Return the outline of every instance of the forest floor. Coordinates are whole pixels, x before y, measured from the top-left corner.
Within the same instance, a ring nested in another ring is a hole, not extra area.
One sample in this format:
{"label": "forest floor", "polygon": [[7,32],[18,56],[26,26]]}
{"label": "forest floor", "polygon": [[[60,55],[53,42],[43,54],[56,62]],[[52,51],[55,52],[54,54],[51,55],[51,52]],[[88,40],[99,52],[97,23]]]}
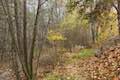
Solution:
{"label": "forest floor", "polygon": [[[120,80],[119,76],[120,74],[120,44],[119,46],[111,47],[108,49],[106,49],[103,53],[102,51],[102,56],[98,58],[93,55],[80,55],[81,53],[78,55],[78,53],[76,54],[69,53],[65,53],[63,57],[66,58],[62,60],[64,60],[64,63],[60,65],[56,66],[56,68],[50,73],[46,75],[45,79],[42,80]],[[87,54],[86,51],[85,54]]]}
{"label": "forest floor", "polygon": [[[67,52],[62,55],[61,58],[62,61],[56,66],[55,67],[51,72],[43,74],[45,75],[41,77],[41,73],[40,76],[38,79],[39,80],[120,80],[120,79],[118,79],[119,74],[120,70],[120,46],[114,46],[116,47],[112,47],[108,49],[103,52],[101,57],[98,58],[93,55],[95,54],[91,54],[92,52],[92,50],[90,49],[84,49],[86,50],[79,52],[81,53],[71,53]],[[11,69],[8,69],[4,67],[8,65],[0,65],[0,80],[14,80],[14,74],[11,73],[13,73]]]}
{"label": "forest floor", "polygon": [[93,56],[85,57],[79,57],[80,55],[79,56],[76,52],[76,54],[72,53],[64,53],[64,55],[62,56],[64,59],[63,63],[55,67],[55,68],[52,72],[47,74],[45,78],[42,80],[88,80],[86,76],[88,76],[84,73],[86,69],[85,64],[86,66],[88,62],[89,63],[90,60],[95,59],[97,58]]}

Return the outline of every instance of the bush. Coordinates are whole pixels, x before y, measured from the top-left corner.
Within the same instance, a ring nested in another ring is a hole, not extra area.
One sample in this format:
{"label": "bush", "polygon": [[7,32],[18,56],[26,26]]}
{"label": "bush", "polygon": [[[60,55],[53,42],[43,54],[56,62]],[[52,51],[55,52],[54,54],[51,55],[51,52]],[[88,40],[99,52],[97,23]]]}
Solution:
{"label": "bush", "polygon": [[61,80],[60,77],[60,76],[53,74],[50,74],[46,75],[46,76],[44,80]]}
{"label": "bush", "polygon": [[80,58],[84,58],[94,56],[95,53],[93,49],[84,49],[82,50],[78,53],[73,56],[73,60],[75,58],[79,59]]}

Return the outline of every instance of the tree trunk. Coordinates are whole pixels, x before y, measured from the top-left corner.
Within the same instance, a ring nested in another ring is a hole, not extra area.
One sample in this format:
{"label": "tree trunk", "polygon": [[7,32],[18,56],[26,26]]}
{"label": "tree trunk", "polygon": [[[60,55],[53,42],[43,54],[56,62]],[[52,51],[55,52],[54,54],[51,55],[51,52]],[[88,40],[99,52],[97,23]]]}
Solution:
{"label": "tree trunk", "polygon": [[117,16],[118,20],[118,27],[119,37],[120,35],[120,0],[118,0],[118,8],[117,12],[118,18]]}

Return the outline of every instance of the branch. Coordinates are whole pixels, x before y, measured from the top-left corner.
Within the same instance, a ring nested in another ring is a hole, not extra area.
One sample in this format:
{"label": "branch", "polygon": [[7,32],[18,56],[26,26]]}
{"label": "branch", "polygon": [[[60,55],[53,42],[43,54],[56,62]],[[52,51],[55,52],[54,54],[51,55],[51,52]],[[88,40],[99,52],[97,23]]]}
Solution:
{"label": "branch", "polygon": [[18,4],[16,0],[14,0],[14,7],[15,17],[16,29],[16,33],[17,37],[16,35],[17,40],[17,44],[20,52],[22,48],[21,45],[21,34],[20,36],[21,32],[20,27],[21,27],[19,23],[19,19],[18,14],[19,16],[18,9]]}
{"label": "branch", "polygon": [[[13,31],[13,27],[15,26],[13,25],[12,18],[11,14],[10,14],[10,9],[9,9],[8,1],[7,0],[5,0],[5,5],[4,4],[3,0],[0,0],[2,5],[5,15],[7,16],[7,22],[8,22],[9,30],[11,36],[11,35],[12,41],[14,44],[16,50],[18,50],[18,46],[16,45],[16,39],[15,39],[14,31]],[[5,5],[6,5],[6,6]],[[6,8],[5,8],[6,7]]]}
{"label": "branch", "polygon": [[[3,0],[0,0],[1,4],[2,4],[3,10],[6,16],[7,16],[7,20],[9,28],[10,35],[12,39],[12,42],[14,46],[14,49],[16,49],[18,53],[19,53],[18,47],[16,43],[15,37],[13,31],[13,26],[14,28],[13,24],[12,19],[9,8],[7,0],[5,0],[6,8],[5,7],[4,2],[3,4]],[[25,71],[25,70],[22,63],[21,63],[24,71]],[[23,62],[22,61],[20,57],[19,57],[20,58],[20,62]],[[17,61],[17,56],[16,59]],[[19,55],[20,54],[18,54],[18,55]]]}
{"label": "branch", "polygon": [[23,47],[24,59],[25,67],[28,75],[26,76],[28,77],[32,77],[30,74],[29,69],[28,56],[28,54],[27,49],[28,51],[27,46],[27,0],[24,0],[23,3]]}
{"label": "branch", "polygon": [[41,6],[46,2],[49,0],[46,0],[39,5]]}
{"label": "branch", "polygon": [[117,6],[113,3],[112,6],[116,9],[117,13],[119,10]]}
{"label": "branch", "polygon": [[[37,75],[37,71],[39,67],[39,64],[38,64],[41,52],[43,45],[45,42],[47,34],[48,27],[50,23],[51,18],[49,14],[49,19],[46,26],[44,24],[45,30],[40,34],[45,37],[42,37],[41,41],[42,40],[41,46],[40,44],[38,55],[36,63],[37,63],[35,71],[35,77]],[[42,33],[45,32],[45,34]]]}
{"label": "branch", "polygon": [[[39,14],[40,7],[48,0],[46,0],[42,3],[41,4],[41,0],[38,0],[38,4],[37,11],[34,24],[33,34],[31,35],[33,35],[32,40],[31,48],[30,51],[31,49],[29,59],[29,64],[32,65],[33,61],[33,57],[35,56],[33,56],[35,45],[36,38],[37,32],[37,28],[39,16],[38,18]],[[33,72],[33,66],[30,66],[30,71]]]}

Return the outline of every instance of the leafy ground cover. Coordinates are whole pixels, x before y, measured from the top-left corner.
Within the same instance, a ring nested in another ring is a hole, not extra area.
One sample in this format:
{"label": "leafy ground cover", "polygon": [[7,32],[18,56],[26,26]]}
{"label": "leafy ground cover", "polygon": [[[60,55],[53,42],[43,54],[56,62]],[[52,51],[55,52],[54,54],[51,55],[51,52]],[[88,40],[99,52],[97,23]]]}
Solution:
{"label": "leafy ground cover", "polygon": [[[82,50],[78,53],[70,53],[68,52],[63,54],[62,58],[62,62],[55,66],[55,67],[51,72],[42,74],[40,72],[39,75],[38,80],[120,80],[119,76],[120,74],[120,46],[114,46],[116,47],[112,47],[108,49],[103,52],[102,51],[102,56],[98,58],[96,57],[94,57],[94,52],[93,54],[94,50],[92,49],[84,49]],[[7,79],[7,75],[2,75],[4,76],[0,76],[0,77],[6,77]],[[1,75],[4,74],[4,69],[2,74],[1,72]],[[12,79],[10,80],[14,80],[16,79]],[[9,73],[11,72],[8,70],[10,72],[6,72]],[[10,79],[9,77],[8,80]],[[11,74],[7,74],[9,75]]]}
{"label": "leafy ground cover", "polygon": [[[120,73],[119,75],[120,69],[120,46],[115,46],[117,47],[112,47],[107,50],[106,50],[103,52],[101,57],[100,58],[94,57],[92,52],[94,51],[88,50],[84,50],[79,53],[81,54],[75,55],[77,54],[73,54],[71,57],[71,54],[66,53],[65,56],[67,57],[68,61],[70,60],[72,61],[66,64],[67,63],[65,63],[61,65],[55,66],[57,67],[53,70],[52,74],[47,75],[45,80],[120,80],[119,77]],[[82,54],[82,57],[84,57],[85,58],[80,58]],[[87,51],[91,53],[89,53],[87,55]],[[80,56],[79,58],[78,55],[79,55]],[[89,54],[92,53],[91,55]],[[75,57],[76,55],[77,57]]]}

